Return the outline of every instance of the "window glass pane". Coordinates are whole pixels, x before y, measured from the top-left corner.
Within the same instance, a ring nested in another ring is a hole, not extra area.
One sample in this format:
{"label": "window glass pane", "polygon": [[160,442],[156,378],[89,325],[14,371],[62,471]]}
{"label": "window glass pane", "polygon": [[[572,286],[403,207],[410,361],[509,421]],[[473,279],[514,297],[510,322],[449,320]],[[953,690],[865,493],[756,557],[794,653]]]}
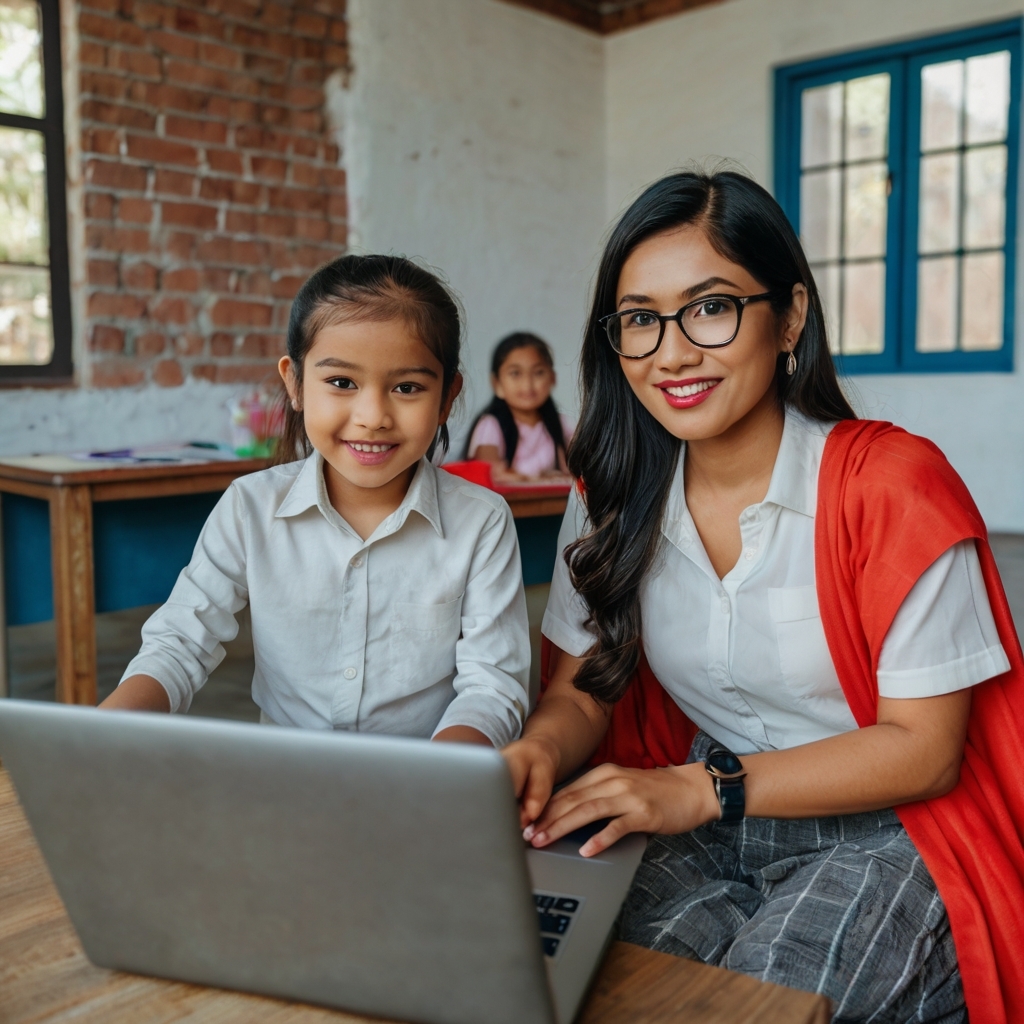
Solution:
{"label": "window glass pane", "polygon": [[44,99],[41,48],[41,30],[38,5],[34,0],[0,0],[0,111],[38,117],[44,115]]}
{"label": "window glass pane", "polygon": [[801,167],[809,167],[838,162],[841,158],[841,143],[843,100],[843,83],[839,82],[826,86],[804,90],[802,94],[802,118]]}
{"label": "window glass pane", "polygon": [[846,161],[883,158],[887,155],[887,138],[889,115],[889,75],[884,73],[851,80],[846,83]]}
{"label": "window glass pane", "polygon": [[964,156],[965,190],[964,248],[1000,247],[1004,244],[1005,228],[1005,198],[1007,154],[1005,145],[968,150]]}
{"label": "window glass pane", "polygon": [[840,269],[837,264],[812,266],[813,276],[817,285],[825,319],[829,347],[833,354],[841,352],[838,317],[840,305]]}
{"label": "window glass pane", "polygon": [[841,189],[841,171],[837,169],[804,173],[801,182],[801,238],[809,261],[833,259],[839,257],[840,243]]}
{"label": "window glass pane", "polygon": [[919,253],[949,252],[958,248],[958,233],[960,194],[959,177],[960,159],[958,153],[941,153],[921,157],[920,181]]}
{"label": "window glass pane", "polygon": [[45,167],[42,135],[37,132],[0,127],[0,364],[46,364],[51,360],[53,345],[50,311],[50,293],[45,195]]}
{"label": "window glass pane", "polygon": [[963,61],[959,60],[927,65],[922,69],[921,151],[926,152],[932,150],[959,146],[961,139],[961,116],[963,89]]}
{"label": "window glass pane", "polygon": [[847,180],[845,209],[844,256],[851,258],[877,256],[885,256],[888,169],[885,162],[850,166],[847,171]]}
{"label": "window glass pane", "polygon": [[946,352],[955,350],[957,339],[957,326],[956,319],[958,284],[957,271],[958,259],[955,255],[921,260],[918,264],[918,280],[916,350],[920,352]]}
{"label": "window glass pane", "polygon": [[0,365],[44,365],[52,361],[53,341],[50,311],[50,283],[48,270],[43,268],[0,266]]}
{"label": "window glass pane", "polygon": [[48,265],[48,245],[45,198],[45,165],[43,151],[43,137],[40,132],[0,127],[0,263],[29,263],[41,265]]}
{"label": "window glass pane", "polygon": [[961,306],[961,348],[967,351],[997,350],[1003,346],[1003,303],[1004,257],[1002,252],[965,255],[963,269],[963,296]]}
{"label": "window glass pane", "polygon": [[971,58],[966,61],[966,143],[971,144],[1004,141],[1007,133],[1009,98],[1010,55],[1008,50]]}
{"label": "window glass pane", "polygon": [[841,349],[844,354],[875,354],[883,352],[884,340],[884,321],[885,265],[881,260],[868,263],[848,264],[843,268],[843,281]]}

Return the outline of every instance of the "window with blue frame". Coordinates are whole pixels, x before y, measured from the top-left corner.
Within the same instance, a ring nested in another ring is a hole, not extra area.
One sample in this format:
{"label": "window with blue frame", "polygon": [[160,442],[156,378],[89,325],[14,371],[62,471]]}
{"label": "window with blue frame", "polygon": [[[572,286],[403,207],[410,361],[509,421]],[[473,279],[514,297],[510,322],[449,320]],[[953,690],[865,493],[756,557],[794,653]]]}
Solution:
{"label": "window with blue frame", "polygon": [[844,372],[1012,371],[1015,244],[1021,57],[1021,23],[1019,19],[783,67],[776,70],[775,192],[799,232],[825,307],[832,349]]}

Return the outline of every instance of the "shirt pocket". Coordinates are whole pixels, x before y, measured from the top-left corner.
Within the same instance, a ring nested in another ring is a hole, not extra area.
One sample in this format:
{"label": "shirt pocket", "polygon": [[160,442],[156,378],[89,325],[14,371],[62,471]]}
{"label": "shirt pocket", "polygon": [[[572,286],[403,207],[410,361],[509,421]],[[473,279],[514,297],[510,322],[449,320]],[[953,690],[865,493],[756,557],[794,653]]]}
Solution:
{"label": "shirt pocket", "polygon": [[823,630],[815,586],[768,588],[769,609],[775,630],[783,682],[787,690],[798,696],[817,696],[831,692],[836,687],[836,674]]}
{"label": "shirt pocket", "polygon": [[393,648],[399,656],[398,675],[415,690],[426,688],[455,673],[455,648],[461,632],[461,617],[462,597],[444,603],[422,604],[407,602],[397,602],[392,606]]}

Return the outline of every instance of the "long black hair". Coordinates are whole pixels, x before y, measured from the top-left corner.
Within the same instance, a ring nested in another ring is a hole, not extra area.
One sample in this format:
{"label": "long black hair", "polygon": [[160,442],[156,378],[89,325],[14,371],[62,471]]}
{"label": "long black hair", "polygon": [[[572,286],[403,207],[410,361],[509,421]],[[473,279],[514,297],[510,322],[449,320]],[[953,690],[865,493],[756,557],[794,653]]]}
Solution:
{"label": "long black hair", "polygon": [[[370,321],[405,320],[442,365],[442,394],[446,400],[459,370],[461,319],[458,303],[438,277],[404,257],[393,255],[345,255],[321,267],[302,285],[291,306],[287,336],[287,349],[300,390],[305,357],[321,329],[339,321]],[[275,450],[275,462],[282,463],[308,456],[312,451],[301,410],[295,410],[285,396],[284,432]],[[430,459],[439,443],[446,454],[450,445],[447,424],[442,424],[426,455]]]}
{"label": "long black hair", "polygon": [[[495,395],[490,403],[475,418],[468,433],[463,458],[469,459],[473,432],[481,419],[487,415],[493,416],[500,426],[505,446],[505,458],[510,468],[519,442],[519,432],[511,410],[506,401]],[[550,369],[554,368],[553,355],[549,345],[537,335],[527,332],[514,332],[501,340],[496,347],[492,356],[491,367],[492,378],[497,379],[503,365],[512,353],[522,348],[533,348]],[[546,429],[554,442],[556,455],[553,468],[559,468],[559,457],[565,457],[566,445],[560,416],[553,400],[550,395],[538,411]]]}
{"label": "long black hair", "polygon": [[582,409],[568,459],[570,471],[583,482],[589,531],[565,551],[573,586],[589,606],[588,626],[596,638],[576,675],[576,687],[609,704],[623,697],[640,658],[642,631],[640,589],[658,553],[661,522],[681,444],[644,408],[629,385],[598,318],[615,311],[619,275],[629,255],[646,239],[681,225],[699,224],[716,252],[747,270],[773,297],[771,304],[777,317],[790,308],[794,284],[805,285],[809,301],[807,319],[794,351],[798,369],[790,376],[785,369],[787,353],[780,354],[773,383],[778,400],[817,420],[832,421],[857,418],[839,386],[828,345],[820,298],[798,238],[781,208],[766,190],[742,174],[726,171],[710,174],[686,172],[669,175],[647,188],[613,228],[602,257],[581,358]]}

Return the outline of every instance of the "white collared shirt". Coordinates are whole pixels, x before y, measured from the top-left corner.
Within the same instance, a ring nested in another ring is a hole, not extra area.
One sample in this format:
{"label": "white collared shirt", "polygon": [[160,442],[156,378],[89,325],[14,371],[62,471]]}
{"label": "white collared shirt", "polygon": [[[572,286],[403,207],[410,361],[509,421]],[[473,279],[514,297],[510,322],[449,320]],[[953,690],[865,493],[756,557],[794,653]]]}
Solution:
{"label": "white collared shirt", "polygon": [[181,573],[167,602],[144,624],[142,649],[124,673],[151,675],[167,689],[172,711],[187,710],[193,696],[224,657],[223,644],[237,635],[236,612],[250,604],[255,661],[252,697],[267,718],[278,725],[364,731],[426,737],[452,725],[474,726],[500,747],[518,736],[526,712],[530,646],[517,536],[511,510],[499,495],[421,462],[402,504],[364,542],[329,503],[320,454],[237,479],[228,489],[205,523],[190,563]]}
{"label": "white collared shirt", "polygon": [[[711,565],[686,504],[683,473],[684,451],[680,453],[662,524],[663,544],[641,594],[644,650],[654,674],[684,712],[705,731],[738,754],[792,747],[857,728],[831,659],[819,613],[814,569],[814,526],[820,461],[831,425],[812,421],[789,409],[779,450],[765,501],[744,509],[739,520],[743,548],[735,566],[720,580]],[[933,696],[965,688],[1006,671],[1010,666],[998,637],[973,540],[954,545],[923,574],[901,606],[883,644],[877,676],[880,696],[902,698]],[[585,625],[586,605],[573,589],[563,557],[558,557],[542,633],[568,653],[580,657],[594,642]],[[585,510],[573,492],[559,539],[560,552],[585,529]]]}

